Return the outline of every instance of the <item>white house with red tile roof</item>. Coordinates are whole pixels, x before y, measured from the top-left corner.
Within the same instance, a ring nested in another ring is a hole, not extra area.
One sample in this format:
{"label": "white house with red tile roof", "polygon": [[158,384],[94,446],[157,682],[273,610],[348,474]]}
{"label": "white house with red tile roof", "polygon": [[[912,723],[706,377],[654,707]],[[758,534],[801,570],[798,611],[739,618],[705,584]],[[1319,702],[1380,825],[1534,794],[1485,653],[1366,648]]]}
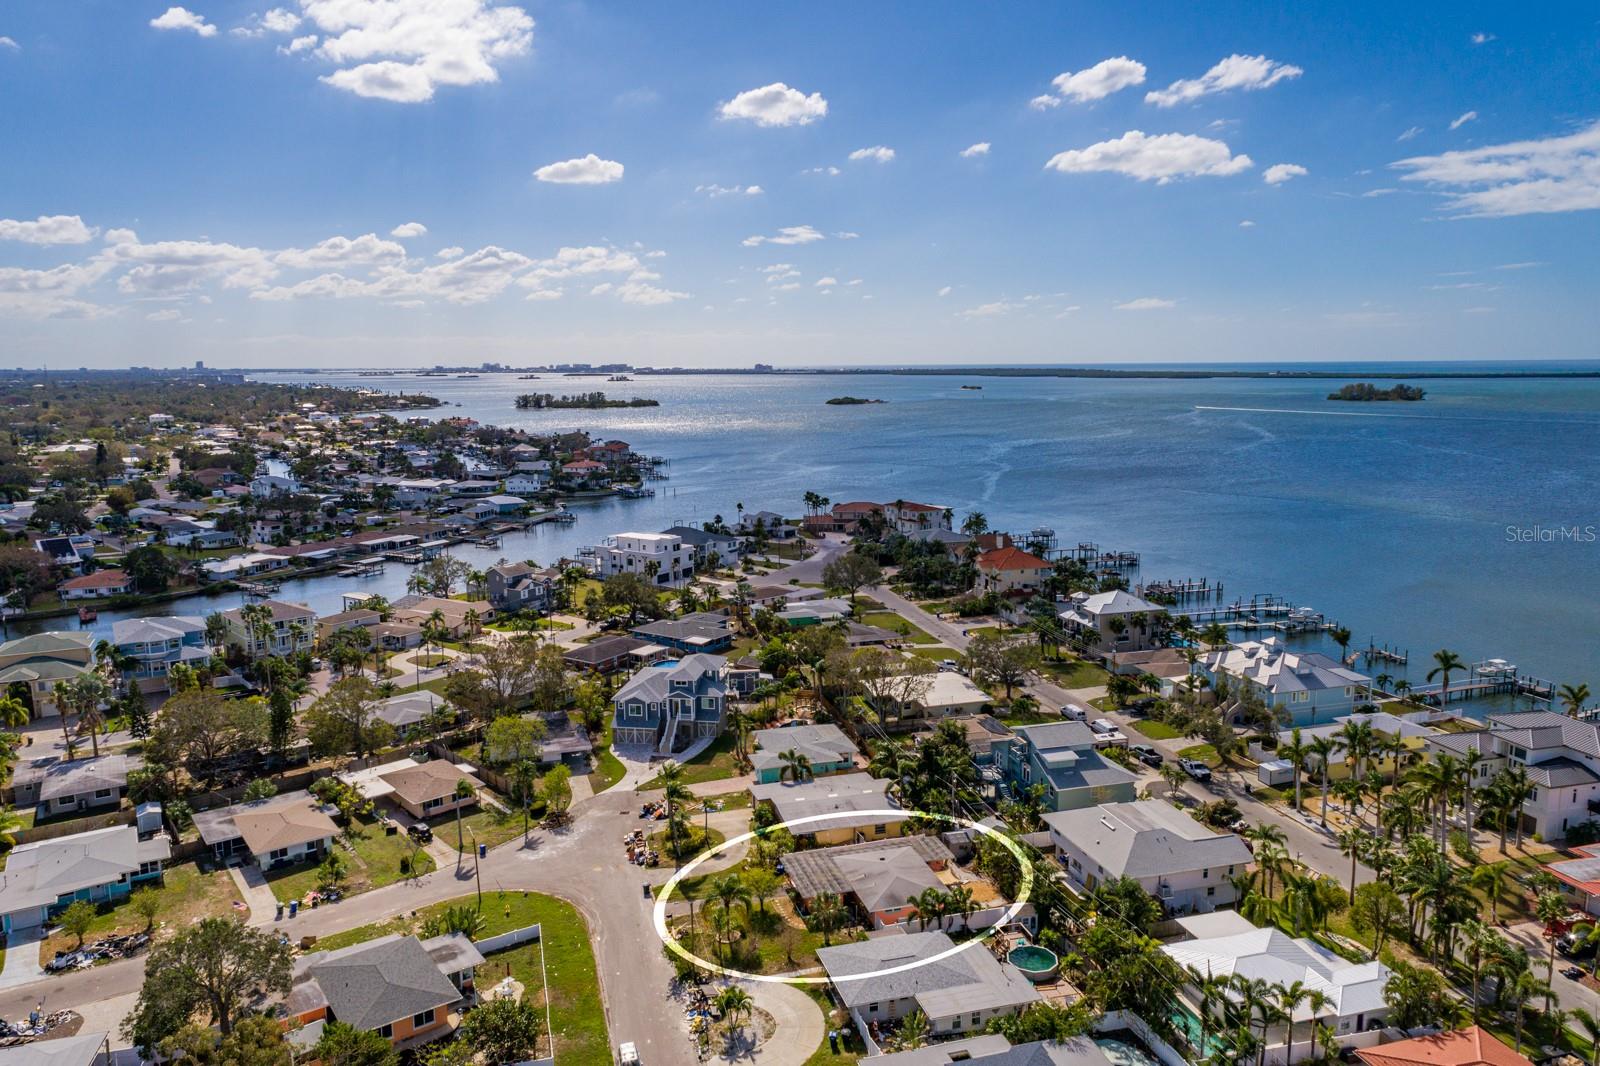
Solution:
{"label": "white house with red tile roof", "polygon": [[62,601],[70,601],[108,598],[128,594],[133,591],[133,580],[122,570],[109,569],[97,571],[65,581],[57,587]]}

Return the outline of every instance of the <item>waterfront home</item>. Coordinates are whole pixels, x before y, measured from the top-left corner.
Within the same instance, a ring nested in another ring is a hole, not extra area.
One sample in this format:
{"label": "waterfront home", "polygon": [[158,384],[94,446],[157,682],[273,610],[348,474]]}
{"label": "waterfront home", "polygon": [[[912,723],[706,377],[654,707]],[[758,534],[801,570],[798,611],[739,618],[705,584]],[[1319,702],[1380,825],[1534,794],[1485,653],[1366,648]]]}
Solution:
{"label": "waterfront home", "polygon": [[756,748],[750,755],[756,784],[780,781],[787,766],[781,757],[791,751],[808,758],[811,774],[820,776],[854,769],[858,748],[836,725],[825,723],[797,725],[756,730],[749,735]]}
{"label": "waterfront home", "polygon": [[735,528],[736,532],[745,536],[752,536],[759,525],[768,540],[781,542],[794,539],[798,534],[798,528],[776,512],[763,510],[754,512],[744,511]]}
{"label": "waterfront home", "polygon": [[784,872],[807,912],[816,896],[826,892],[837,895],[858,922],[871,929],[881,929],[916,918],[915,898],[928,890],[944,892],[949,884],[939,875],[953,866],[954,858],[948,847],[935,835],[913,835],[788,853],[784,858]]}
{"label": "waterfront home", "polygon": [[1084,649],[1092,654],[1108,655],[1112,653],[1142,652],[1159,646],[1162,641],[1158,621],[1166,619],[1166,608],[1124,590],[1115,590],[1094,594],[1075,593],[1070,603],[1058,616],[1069,633],[1079,635],[1092,631],[1097,638]]}
{"label": "waterfront home", "polygon": [[638,665],[667,655],[669,651],[659,644],[629,636],[608,636],[563,651],[563,660],[568,667],[575,670],[608,673],[632,665]]}
{"label": "waterfront home", "polygon": [[963,557],[972,539],[966,534],[943,528],[931,528],[916,531],[908,535],[908,539],[918,543],[939,545],[949,557],[959,560]]}
{"label": "waterfront home", "polygon": [[205,621],[197,616],[163,616],[113,621],[111,640],[121,658],[132,662],[123,671],[124,678],[144,693],[158,693],[170,690],[169,671],[173,665],[200,666],[212,659],[215,650],[207,643]]}
{"label": "waterfront home", "polygon": [[546,483],[544,477],[537,473],[520,470],[509,475],[505,481],[505,490],[513,495],[530,496],[538,494],[544,491]]}
{"label": "waterfront home", "polygon": [[976,557],[975,564],[983,591],[1019,598],[1039,591],[1043,582],[1052,572],[1051,564],[1038,556],[1016,547],[1007,547],[985,552]]}
{"label": "waterfront home", "polygon": [[395,600],[391,605],[391,619],[412,623],[420,627],[438,623],[452,639],[461,639],[476,627],[480,627],[494,620],[496,613],[494,607],[487,601],[465,601],[451,598],[410,594]]}
{"label": "waterfront home", "polygon": [[1366,1066],[1533,1066],[1530,1060],[1479,1026],[1475,1026],[1439,1033],[1428,1033],[1417,1037],[1355,1050],[1355,1057]]}
{"label": "waterfront home", "polygon": [[0,686],[25,685],[34,720],[59,717],[61,710],[54,697],[54,689],[57,684],[92,672],[94,668],[93,635],[86,631],[48,632],[19,638],[0,644]]}
{"label": "waterfront home", "polygon": [[286,554],[274,553],[251,552],[220,559],[210,560],[201,564],[200,577],[209,581],[245,580],[258,575],[284,569],[291,565],[291,560]]}
{"label": "waterfront home", "polygon": [[133,593],[133,581],[124,571],[117,569],[99,570],[64,581],[58,587],[60,598],[65,602],[112,598]]}
{"label": "waterfront home", "polygon": [[294,961],[290,991],[283,1005],[286,1024],[295,1030],[290,1039],[307,1049],[314,1046],[328,1022],[337,1022],[374,1033],[407,1050],[450,1034],[454,1026],[450,1010],[473,990],[475,969],[485,961],[467,935],[457,932],[423,941],[413,935],[392,934],[344,948],[304,955]]}
{"label": "waterfront home", "polygon": [[375,645],[386,651],[394,652],[419,647],[422,643],[422,627],[406,621],[391,621],[375,624],[371,629]]}
{"label": "waterfront home", "polygon": [[1371,699],[1371,679],[1318,652],[1289,651],[1276,636],[1257,641],[1247,641],[1207,653],[1199,662],[1214,689],[1221,682],[1236,691],[1243,689],[1252,692],[1270,707],[1289,716],[1290,724],[1301,726],[1329,722]]}
{"label": "waterfront home", "polygon": [[[1403,716],[1381,711],[1377,712],[1360,712],[1342,716],[1327,724],[1299,728],[1301,743],[1307,745],[1324,736],[1336,743],[1336,752],[1328,768],[1328,780],[1332,782],[1347,779],[1356,769],[1347,759],[1339,737],[1348,723],[1366,724],[1382,740],[1400,737],[1410,755],[1426,754],[1435,739],[1448,743],[1455,737],[1465,737],[1473,734],[1448,734],[1419,720],[1431,712],[1423,711]],[[1292,742],[1295,728],[1278,731],[1276,751],[1263,748],[1259,741],[1252,741],[1248,752],[1259,761],[1273,760],[1284,745]],[[1394,772],[1393,759],[1375,751],[1364,759],[1362,771],[1376,770],[1383,775]],[[1304,774],[1320,783],[1322,776],[1321,763],[1314,754],[1305,759]],[[1480,763],[1473,776],[1478,788],[1487,783],[1480,772],[1484,765]]]}
{"label": "waterfront home", "polygon": [[890,530],[906,535],[928,529],[951,529],[953,516],[950,508],[944,506],[901,500],[881,505],[881,511]]}
{"label": "waterfront home", "polygon": [[655,643],[672,650],[689,653],[702,652],[719,652],[731,647],[733,639],[728,616],[720,612],[697,612],[675,619],[663,619],[639,625],[631,630],[632,636]]}
{"label": "waterfront home", "polygon": [[993,1018],[1016,1014],[1041,1001],[1041,995],[1017,968],[999,961],[987,950],[968,950],[949,955],[938,964],[917,966],[918,962],[952,950],[955,944],[945,932],[928,931],[883,937],[817,949],[817,958],[833,984],[834,992],[865,1039],[870,1039],[870,1026],[900,1020],[917,1010],[926,1017],[930,1034],[943,1037],[982,1032]]}
{"label": "waterfront home", "polygon": [[[433,759],[380,774],[380,778],[388,787],[387,797],[415,818],[429,818],[455,811],[478,803],[477,789],[482,788],[482,782],[475,777],[470,766],[453,764],[449,760]],[[471,788],[470,794],[460,796],[456,795],[458,786],[464,780]]]}
{"label": "waterfront home", "polygon": [[332,846],[339,829],[320,805],[306,790],[298,790],[262,800],[238,803],[192,814],[195,828],[217,862],[226,865],[236,862],[256,864],[263,872],[304,861],[320,861]]}
{"label": "waterfront home", "polygon": [[0,874],[0,927],[6,934],[42,926],[49,918],[79,899],[98,904],[124,901],[136,886],[161,880],[163,863],[171,857],[170,843],[163,833],[142,841],[134,826],[117,826],[17,846],[10,851],[4,872]]}
{"label": "waterfront home", "polygon": [[455,482],[450,489],[450,494],[455,497],[462,498],[471,498],[488,497],[496,493],[499,488],[499,481],[479,479],[463,479]]}
{"label": "waterfront home", "polygon": [[663,587],[676,587],[692,579],[695,573],[694,549],[679,536],[659,533],[627,532],[605,538],[594,550],[596,573],[602,578],[618,574],[629,573],[639,575],[652,584]]}
{"label": "waterfront home", "polygon": [[11,783],[13,806],[19,809],[34,807],[36,820],[101,809],[118,807],[126,791],[129,770],[142,765],[141,759],[120,754],[104,754],[98,757],[67,760],[57,757],[47,757],[20,764],[15,769]]}
{"label": "waterfront home", "polygon": [[1134,678],[1153,677],[1160,683],[1159,694],[1164,698],[1171,698],[1186,685],[1192,668],[1178,648],[1154,648],[1140,651],[1108,651],[1105,655],[1105,666],[1110,672]]}
{"label": "waterfront home", "polygon": [[553,568],[540,568],[525,562],[517,563],[501,563],[490,567],[485,571],[488,600],[497,611],[513,613],[522,610],[541,612],[549,610],[555,586],[560,577],[560,572]]}
{"label": "waterfront home", "polygon": [[1253,858],[1243,839],[1232,832],[1212,830],[1168,802],[1151,800],[1107,804],[1049,813],[1043,818],[1069,885],[1082,893],[1092,892],[1098,885],[1125,877],[1133,879],[1172,914],[1203,912],[1235,906],[1239,897],[1231,878],[1247,870]]}
{"label": "waterfront home", "polygon": [[603,463],[588,459],[579,459],[564,464],[561,469],[562,474],[567,478],[580,482],[589,482],[596,478],[609,474],[609,468]]}
{"label": "waterfront home", "polygon": [[382,622],[382,615],[377,611],[364,608],[357,608],[319,617],[316,625],[317,639],[320,644],[325,644],[338,633],[360,629],[370,629]]}
{"label": "waterfront home", "polygon": [[[1392,971],[1380,961],[1353,963],[1309,938],[1294,938],[1274,927],[1258,928],[1233,911],[1179,919],[1179,924],[1199,937],[1163,945],[1161,949],[1187,972],[1264,981],[1284,986],[1296,982],[1322,991],[1327,999],[1320,1010],[1313,1012],[1307,1003],[1295,1007],[1291,1020],[1302,1035],[1313,1019],[1329,1026],[1343,1046],[1374,1023],[1387,1020],[1389,1009],[1383,994]],[[1273,1022],[1266,1031],[1267,1062],[1283,1062],[1288,1025],[1281,1020]],[[1198,989],[1186,984],[1180,997],[1187,1012],[1197,1019],[1202,1008]],[[1237,994],[1231,989],[1224,993],[1236,1001]]]}
{"label": "waterfront home", "polygon": [[220,612],[227,626],[226,645],[238,648],[252,658],[265,655],[284,656],[311,649],[315,641],[317,614],[307,605],[266,598],[258,603],[269,612],[262,629],[256,630],[238,608]]}
{"label": "waterfront home", "polygon": [[641,668],[613,696],[613,725],[616,744],[646,747],[667,756],[703,737],[715,737],[722,732],[728,692],[726,677],[727,660],[719,655],[691,654],[679,659],[669,659]]}
{"label": "waterfront home", "polygon": [[691,549],[693,561],[696,571],[711,569],[712,557],[715,556],[718,566],[732,565],[739,560],[743,550],[743,542],[736,536],[683,525],[676,525],[662,531],[663,535],[676,537]]}
{"label": "waterfront home", "polygon": [[847,773],[801,782],[789,781],[749,785],[754,804],[769,804],[779,821],[786,822],[810,816],[831,815],[827,820],[790,827],[790,832],[799,840],[822,846],[901,836],[908,815],[897,812],[898,805],[886,794],[889,782],[861,773]]}
{"label": "waterfront home", "polygon": [[1448,752],[1461,759],[1468,750],[1477,750],[1481,756],[1471,780],[1474,789],[1486,789],[1501,770],[1513,766],[1525,770],[1533,787],[1520,812],[1525,831],[1548,841],[1563,838],[1569,828],[1594,819],[1600,804],[1600,724],[1547,711],[1490,715],[1486,730],[1467,733],[1443,733],[1425,739],[1429,752]]}
{"label": "waterfront home", "polygon": [[1015,793],[1041,783],[1044,787],[1043,807],[1050,811],[1072,810],[1107,803],[1131,802],[1136,798],[1137,775],[1105,759],[1096,749],[1096,735],[1081,722],[1063,722],[1017,728],[1014,739],[998,739],[992,746],[996,766],[1008,790]]}

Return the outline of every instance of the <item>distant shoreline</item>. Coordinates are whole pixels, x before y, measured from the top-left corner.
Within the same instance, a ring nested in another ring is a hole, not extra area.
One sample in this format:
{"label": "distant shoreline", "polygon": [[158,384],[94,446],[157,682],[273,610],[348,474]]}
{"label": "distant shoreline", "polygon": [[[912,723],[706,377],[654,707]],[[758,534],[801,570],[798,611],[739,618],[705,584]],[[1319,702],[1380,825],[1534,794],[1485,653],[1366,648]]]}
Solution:
{"label": "distant shoreline", "polygon": [[[1600,379],[1600,369],[1553,370],[1549,369],[1509,370],[1387,370],[1352,367],[1331,370],[1132,368],[1065,367],[968,367],[774,368],[633,368],[630,373],[639,377],[702,376],[723,375],[775,377],[868,376],[1015,378],[1049,378],[1185,380],[1227,379],[1348,380],[1355,378],[1390,381],[1405,380]],[[320,368],[252,368],[233,372],[252,375],[334,375],[359,373],[361,369],[331,370]],[[395,376],[418,376],[420,371],[397,369],[386,373]],[[499,372],[507,374],[526,373],[526,367]],[[570,373],[566,376],[603,376],[603,371],[588,375]]]}

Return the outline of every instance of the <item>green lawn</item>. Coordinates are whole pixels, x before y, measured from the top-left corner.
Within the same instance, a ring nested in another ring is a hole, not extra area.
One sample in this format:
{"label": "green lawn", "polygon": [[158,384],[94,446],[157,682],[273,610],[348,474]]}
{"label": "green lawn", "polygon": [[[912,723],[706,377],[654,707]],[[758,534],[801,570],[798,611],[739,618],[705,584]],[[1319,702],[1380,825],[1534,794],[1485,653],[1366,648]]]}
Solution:
{"label": "green lawn", "polygon": [[1109,676],[1105,670],[1097,665],[1079,660],[1046,660],[1041,665],[1041,670],[1052,682],[1066,689],[1078,689],[1102,686],[1106,684]]}
{"label": "green lawn", "polygon": [[[482,938],[540,923],[557,1061],[580,1063],[606,1063],[612,1055],[598,977],[587,926],[574,906],[558,898],[527,892],[485,893],[482,912],[486,920]],[[536,943],[493,954],[479,973],[485,987],[509,965],[512,976],[524,984],[533,1003],[543,1005],[536,992],[543,984],[540,973],[540,945]],[[416,932],[427,918],[453,905],[472,904],[474,897],[467,896],[422,909],[417,920],[402,917],[341,932],[318,941],[316,950],[333,950],[389,934]]]}
{"label": "green lawn", "polygon": [[[348,863],[348,873],[340,889],[347,896],[392,884],[402,879],[400,861],[404,857],[415,863],[417,875],[431,871],[435,864],[426,851],[416,846],[403,831],[387,835],[376,820],[359,822],[353,849],[345,846],[346,837],[341,836],[336,844]],[[301,898],[319,887],[319,866],[314,863],[306,863],[266,875],[270,886],[278,900],[285,902]]]}
{"label": "green lawn", "polygon": [[[475,842],[494,847],[521,836],[524,830],[524,820],[520,811],[496,810],[480,804],[479,808],[462,815],[459,838],[455,812],[429,819],[428,823],[433,829],[436,837],[465,852],[472,852]],[[536,807],[532,814],[530,824],[536,825],[541,813]]]}
{"label": "green lawn", "polygon": [[588,775],[592,791],[597,794],[615,786],[626,775],[626,768],[611,751],[609,744],[596,749],[595,756],[595,770]]}
{"label": "green lawn", "polygon": [[1178,753],[1180,757],[1198,760],[1204,763],[1213,770],[1220,765],[1222,761],[1214,747],[1209,744],[1197,744],[1192,746],[1181,749]]}
{"label": "green lawn", "polygon": [[1145,719],[1147,720],[1136,720],[1131,723],[1131,728],[1148,738],[1156,740],[1174,739],[1182,735],[1179,731],[1163,722]]}
{"label": "green lawn", "polygon": [[889,631],[901,634],[904,638],[914,644],[924,645],[937,644],[938,640],[893,611],[886,610],[858,611],[857,620],[864,624],[879,627]]}
{"label": "green lawn", "polygon": [[[738,773],[734,751],[734,736],[725,733],[693,759],[682,764],[684,772],[683,779],[687,785],[735,777]],[[640,791],[662,788],[663,784],[658,776],[639,786]]]}
{"label": "green lawn", "polygon": [[859,1047],[859,1040],[847,1018],[834,1015],[834,1009],[826,990],[817,986],[806,986],[807,992],[817,1004],[823,1015],[826,1028],[839,1029],[842,1038],[841,1047],[845,1049],[841,1054],[835,1054],[830,1051],[825,1032],[817,1051],[807,1060],[804,1066],[854,1066],[861,1061],[860,1055],[865,1053],[863,1048],[859,1053],[850,1049]]}
{"label": "green lawn", "polygon": [[[155,921],[171,928],[188,926],[202,917],[246,915],[240,895],[230,875],[220,870],[202,874],[194,863],[185,863],[165,869],[162,883],[149,885],[162,901],[162,908]],[[89,942],[111,935],[135,932],[145,929],[146,921],[125,901],[116,906],[101,909],[85,938]],[[48,961],[60,950],[70,950],[76,946],[76,938],[69,934],[58,933],[40,943],[41,961]]]}

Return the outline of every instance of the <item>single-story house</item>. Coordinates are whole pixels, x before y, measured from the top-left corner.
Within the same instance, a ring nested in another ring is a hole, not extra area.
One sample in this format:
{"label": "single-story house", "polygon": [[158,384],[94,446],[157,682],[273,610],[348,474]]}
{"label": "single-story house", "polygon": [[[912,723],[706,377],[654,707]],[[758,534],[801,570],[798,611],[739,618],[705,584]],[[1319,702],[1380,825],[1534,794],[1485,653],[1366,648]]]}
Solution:
{"label": "single-story house", "polygon": [[73,601],[110,598],[130,594],[133,590],[133,579],[123,571],[118,569],[105,569],[69,579],[57,586],[62,601]]}
{"label": "single-story house", "polygon": [[822,775],[854,770],[858,749],[836,724],[826,723],[787,726],[753,731],[751,737],[757,747],[750,755],[756,782],[763,784],[779,781],[785,768],[782,755],[791,750],[807,757],[813,775]]}
{"label": "single-story house", "polygon": [[52,757],[17,765],[12,781],[13,803],[19,810],[35,805],[40,819],[72,812],[82,812],[97,808],[116,808],[126,791],[129,770],[141,765],[141,759],[120,754],[104,754],[99,757],[68,760]]}
{"label": "single-story house", "polygon": [[294,960],[291,989],[283,1007],[288,1020],[296,1027],[297,1042],[313,1045],[327,1022],[335,1021],[381,1035],[397,1046],[414,1047],[450,1033],[450,1009],[473,989],[475,967],[483,965],[483,957],[464,934],[454,933],[424,941],[410,935],[393,934],[341,949],[311,953]]}
{"label": "single-story house", "polygon": [[917,700],[918,708],[922,717],[932,718],[980,713],[991,705],[991,697],[965,675],[952,670],[933,674],[927,691]]}
{"label": "single-story house", "polygon": [[635,637],[681,652],[720,652],[732,646],[733,638],[726,613],[700,612],[686,615],[678,619],[665,619],[642,624],[630,630]]}
{"label": "single-story house", "polygon": [[897,811],[897,805],[887,795],[887,782],[864,773],[848,773],[802,782],[790,781],[751,785],[749,790],[756,804],[769,804],[782,823],[812,816],[829,815],[828,819],[789,828],[796,839],[808,839],[820,846],[858,842],[902,835],[903,824],[911,816]]}
{"label": "single-story house", "polygon": [[9,854],[5,870],[0,873],[0,925],[5,933],[42,926],[56,912],[78,900],[103,903],[124,900],[137,885],[161,879],[163,863],[171,856],[170,842],[163,833],[142,841],[135,826],[117,826],[16,846]]}
{"label": "single-story house", "polygon": [[784,859],[784,869],[793,889],[808,909],[811,901],[824,892],[837,895],[868,928],[881,929],[914,918],[916,910],[911,901],[926,890],[944,891],[949,886],[938,874],[948,869],[954,860],[951,850],[936,836],[914,835],[838,846],[790,852]]}
{"label": "single-story house", "polygon": [[439,710],[443,709],[454,715],[455,711],[452,705],[442,697],[426,689],[392,696],[379,702],[373,712],[372,717],[389,725],[401,733],[410,728],[420,725]]}
{"label": "single-story house", "polygon": [[[388,797],[416,818],[427,818],[451,812],[478,802],[477,790],[483,783],[473,775],[473,768],[440,759],[435,759],[379,775],[392,790]],[[470,795],[458,798],[456,794],[457,784],[464,780],[473,788]]]}
{"label": "single-story house", "polygon": [[662,646],[653,642],[625,636],[609,636],[563,651],[563,660],[571,669],[607,673],[651,661],[668,653]]}
{"label": "single-story house", "polygon": [[1463,1029],[1429,1034],[1355,1050],[1355,1057],[1366,1066],[1532,1066],[1531,1060],[1475,1024]]}
{"label": "single-story house", "polygon": [[107,1046],[108,1035],[107,1031],[85,1031],[69,1037],[55,1037],[18,1044],[0,1049],[0,1066],[97,1066]]}
{"label": "single-story house", "polygon": [[194,813],[193,820],[202,841],[209,846],[218,862],[226,864],[237,858],[242,862],[252,862],[264,871],[302,861],[320,860],[332,846],[339,829],[308,791],[300,790],[258,801],[246,802]]}

